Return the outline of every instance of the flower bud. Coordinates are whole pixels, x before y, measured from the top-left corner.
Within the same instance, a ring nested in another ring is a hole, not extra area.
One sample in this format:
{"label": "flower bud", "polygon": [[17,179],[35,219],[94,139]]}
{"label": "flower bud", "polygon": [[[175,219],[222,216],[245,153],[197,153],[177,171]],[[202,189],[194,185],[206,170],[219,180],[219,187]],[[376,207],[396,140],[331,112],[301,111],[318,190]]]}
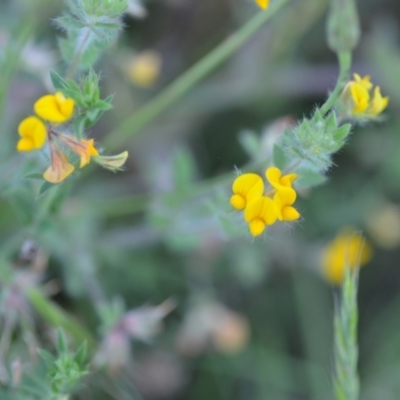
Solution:
{"label": "flower bud", "polygon": [[330,49],[337,53],[342,52],[350,51],[354,49],[358,43],[360,36],[360,31],[359,20],[355,0],[331,0],[330,9],[327,26],[327,38]]}
{"label": "flower bud", "polygon": [[128,157],[128,153],[129,152],[125,151],[115,156],[98,156],[92,157],[94,161],[103,167],[112,171],[115,171],[120,170],[125,163]]}

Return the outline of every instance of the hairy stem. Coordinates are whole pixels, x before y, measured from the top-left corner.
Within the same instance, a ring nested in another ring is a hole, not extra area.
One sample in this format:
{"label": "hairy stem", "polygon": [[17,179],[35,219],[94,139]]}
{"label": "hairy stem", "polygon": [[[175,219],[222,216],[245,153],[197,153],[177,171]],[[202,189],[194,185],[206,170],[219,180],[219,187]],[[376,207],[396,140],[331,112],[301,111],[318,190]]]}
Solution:
{"label": "hairy stem", "polygon": [[127,140],[135,136],[138,132],[186,94],[196,85],[238,50],[242,46],[269,20],[291,0],[282,0],[273,3],[267,11],[259,12],[240,29],[179,77],[155,98],[141,108],[133,115],[127,119],[111,133],[105,143],[105,146],[112,149],[119,147]]}
{"label": "hairy stem", "polygon": [[329,96],[325,103],[323,105],[320,110],[322,115],[325,115],[332,107],[340,95],[344,87],[349,75],[351,66],[352,56],[350,52],[342,52],[338,54],[339,65],[340,71],[336,86]]}

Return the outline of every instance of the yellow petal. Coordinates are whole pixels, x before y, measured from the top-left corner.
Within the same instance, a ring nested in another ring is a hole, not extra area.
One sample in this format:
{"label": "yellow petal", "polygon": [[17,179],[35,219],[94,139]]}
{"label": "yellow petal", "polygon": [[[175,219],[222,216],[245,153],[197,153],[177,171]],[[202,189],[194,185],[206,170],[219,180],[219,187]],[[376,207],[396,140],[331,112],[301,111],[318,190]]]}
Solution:
{"label": "yellow petal", "polygon": [[275,223],[277,218],[277,208],[273,200],[266,196],[262,196],[255,199],[249,202],[245,209],[244,216],[245,221],[250,223],[251,221],[256,219],[260,219],[267,225],[271,225]]}
{"label": "yellow petal", "polygon": [[256,0],[257,5],[261,8],[265,10],[266,9],[268,8],[270,1],[271,0]]}
{"label": "yellow petal", "polygon": [[300,218],[300,214],[294,207],[288,206],[284,206],[282,209],[282,213],[283,221],[292,221],[296,220]]}
{"label": "yellow petal", "polygon": [[245,208],[246,204],[245,198],[240,195],[232,195],[230,199],[230,203],[234,209],[235,208],[237,210],[242,210]]}
{"label": "yellow petal", "polygon": [[265,175],[270,184],[275,188],[281,186],[280,180],[281,178],[281,170],[276,167],[269,167],[266,171]]}
{"label": "yellow petal", "polygon": [[235,179],[232,185],[232,190],[235,196],[232,206],[237,209],[243,209],[249,201],[258,197],[262,196],[264,189],[264,183],[262,179],[258,174],[251,173],[247,173],[239,176]]}
{"label": "yellow petal", "polygon": [[44,172],[43,177],[45,180],[51,183],[59,183],[66,179],[74,170],[74,166],[69,163],[65,155],[53,144],[51,147],[51,164],[49,168]]}
{"label": "yellow petal", "polygon": [[356,73],[352,76],[354,76],[355,82],[361,85],[366,89],[368,90],[372,89],[373,85],[370,81],[370,76],[368,76],[368,75],[362,78]]}
{"label": "yellow petal", "polygon": [[296,191],[294,189],[287,187],[280,187],[274,197],[274,201],[275,201],[279,198],[282,205],[283,206],[287,205],[291,205],[295,202],[297,195]]}
{"label": "yellow petal", "polygon": [[18,128],[18,132],[21,137],[27,140],[20,140],[17,145],[17,151],[29,151],[42,148],[46,140],[47,134],[46,126],[44,124],[40,119],[34,116],[31,116],[26,118],[19,124]]}
{"label": "yellow petal", "polygon": [[24,152],[31,151],[35,149],[33,140],[30,138],[22,138],[18,141],[17,146],[17,150],[20,152]]}
{"label": "yellow petal", "polygon": [[298,178],[298,175],[296,174],[287,174],[282,177],[280,181],[283,186],[287,186],[290,187],[294,181]]}
{"label": "yellow petal", "polygon": [[94,145],[94,139],[86,140],[82,139],[80,143],[83,143],[85,147],[85,152],[81,153],[80,168],[81,168],[88,164],[90,162],[91,156],[98,156],[99,154],[97,150]]}
{"label": "yellow petal", "polygon": [[73,99],[67,98],[60,92],[58,92],[54,95],[46,95],[37,100],[34,105],[34,109],[37,115],[45,120],[56,123],[62,123],[67,121],[72,117],[74,110],[75,103]]}
{"label": "yellow petal", "polygon": [[350,92],[352,96],[353,103],[354,103],[352,112],[355,113],[362,113],[367,110],[369,103],[370,97],[367,89],[361,84],[355,82],[351,82],[349,86],[350,88]]}
{"label": "yellow petal", "polygon": [[58,134],[58,139],[67,146],[73,151],[80,157],[80,169],[90,163],[92,156],[98,156],[99,154],[97,150],[94,145],[94,140],[92,139],[89,140],[83,139],[80,140],[70,135]]}
{"label": "yellow petal", "polygon": [[264,222],[260,219],[253,219],[249,224],[249,229],[251,233],[253,236],[257,236],[263,233],[265,229],[266,226]]}
{"label": "yellow petal", "polygon": [[355,231],[349,230],[345,230],[336,237],[331,243],[327,245],[323,253],[322,260],[322,266],[324,274],[329,281],[334,284],[340,284],[343,280],[346,266],[354,270],[356,267],[365,265],[370,260],[372,253],[371,247],[365,239]]}
{"label": "yellow petal", "polygon": [[374,90],[374,95],[370,105],[369,113],[370,113],[375,116],[381,113],[387,106],[389,101],[389,97],[382,97],[379,86],[376,86]]}

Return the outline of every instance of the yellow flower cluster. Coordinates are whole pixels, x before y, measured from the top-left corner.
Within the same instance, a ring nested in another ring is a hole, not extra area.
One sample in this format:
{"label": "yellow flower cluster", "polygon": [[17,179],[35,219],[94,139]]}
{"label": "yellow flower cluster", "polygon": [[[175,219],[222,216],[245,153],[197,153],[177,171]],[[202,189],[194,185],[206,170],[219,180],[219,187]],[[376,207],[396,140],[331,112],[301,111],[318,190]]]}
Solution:
{"label": "yellow flower cluster", "polygon": [[366,76],[362,78],[357,74],[353,74],[355,80],[351,80],[346,86],[342,94],[342,98],[347,106],[350,115],[360,118],[374,118],[383,112],[387,106],[389,101],[389,97],[382,97],[379,85],[374,87],[370,81],[370,77]]}
{"label": "yellow flower cluster", "polygon": [[346,266],[352,270],[353,270],[366,264],[371,259],[372,251],[370,244],[356,231],[352,229],[345,229],[330,243],[325,248],[322,255],[322,266],[323,272],[328,281],[336,285],[340,285],[344,279]]}
{"label": "yellow flower cluster", "polygon": [[80,169],[90,162],[91,157],[95,157],[96,161],[107,168],[116,169],[123,165],[127,157],[127,151],[118,156],[110,157],[101,157],[94,145],[94,140],[79,139],[71,135],[57,132],[55,125],[64,123],[70,120],[74,114],[75,103],[73,99],[65,97],[61,92],[56,92],[58,93],[45,95],[37,100],[34,105],[34,109],[37,116],[30,116],[26,118],[19,124],[18,131],[20,138],[17,144],[17,150],[21,152],[28,152],[34,150],[41,149],[48,140],[49,146],[51,164],[43,174],[43,178],[50,183],[58,183],[63,181],[74,171],[75,167],[68,160],[66,156],[60,147],[60,144],[76,153],[80,158]]}
{"label": "yellow flower cluster", "polygon": [[268,8],[270,1],[271,0],[255,0],[257,4],[260,8],[264,9],[264,10]]}
{"label": "yellow flower cluster", "polygon": [[297,195],[296,191],[292,188],[292,184],[297,178],[297,174],[290,174],[282,176],[282,172],[276,167],[271,167],[266,170],[265,175],[272,188],[268,191],[268,195],[264,194],[264,181],[260,175],[253,173],[248,173],[238,176],[233,183],[232,188],[233,194],[229,200],[233,208],[244,211],[244,219],[248,224],[250,232],[253,236],[257,236],[263,233],[267,225],[271,225],[278,221],[290,221],[297,220],[300,216],[299,212],[292,206],[296,199]]}

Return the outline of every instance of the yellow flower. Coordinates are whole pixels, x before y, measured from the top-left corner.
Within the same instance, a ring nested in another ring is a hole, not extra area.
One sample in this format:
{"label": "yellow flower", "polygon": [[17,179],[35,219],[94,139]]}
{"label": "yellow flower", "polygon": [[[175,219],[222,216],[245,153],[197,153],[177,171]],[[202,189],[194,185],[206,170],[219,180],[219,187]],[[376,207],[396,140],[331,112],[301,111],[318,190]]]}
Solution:
{"label": "yellow flower", "polygon": [[370,113],[373,115],[379,115],[387,106],[389,101],[389,97],[382,97],[379,86],[376,86],[374,90],[374,95],[370,104]]}
{"label": "yellow flower", "polygon": [[362,78],[361,77],[359,74],[355,73],[353,75],[355,82],[361,85],[366,89],[368,90],[372,89],[373,85],[370,81],[370,76],[368,76],[368,75]]}
{"label": "yellow flower", "polygon": [[271,225],[275,223],[277,219],[277,214],[278,214],[276,205],[272,199],[266,196],[262,196],[254,199],[249,202],[244,212],[244,217],[245,221],[249,224],[249,230],[253,236],[257,236],[263,233],[265,229],[266,225]]}
{"label": "yellow flower", "polygon": [[58,134],[57,137],[60,141],[66,145],[80,157],[80,168],[82,168],[88,164],[89,164],[92,156],[98,156],[99,154],[97,150],[94,145],[94,139],[87,140],[83,139],[79,140],[72,136],[60,134]]}
{"label": "yellow flower", "polygon": [[64,153],[58,148],[54,142],[50,142],[51,166],[43,173],[43,178],[47,181],[54,184],[59,183],[66,179],[75,169],[73,165],[69,163]]}
{"label": "yellow flower", "polygon": [[370,100],[370,96],[368,91],[363,84],[362,84],[355,82],[351,82],[350,85],[350,90],[354,104],[353,106],[352,113],[356,114],[365,112],[367,109],[369,105]]}
{"label": "yellow flower", "polygon": [[296,220],[300,218],[300,213],[291,205],[295,202],[297,195],[294,189],[290,188],[283,188],[279,190],[274,196],[273,200],[276,205],[278,212],[278,219],[282,221],[292,221]]}
{"label": "yellow flower", "polygon": [[268,8],[270,1],[271,0],[256,0],[256,2],[260,8],[264,9],[264,10]]}
{"label": "yellow flower", "polygon": [[37,115],[43,119],[50,122],[57,123],[63,123],[67,121],[72,117],[74,110],[75,105],[74,100],[70,98],[66,98],[61,92],[58,92],[53,95],[52,94],[46,95],[37,100],[34,105],[34,109]]}
{"label": "yellow flower", "polygon": [[17,144],[17,150],[21,152],[25,152],[34,150],[42,148],[46,140],[47,133],[46,128],[43,122],[38,118],[34,116],[31,116],[26,118],[20,123],[18,128],[18,132],[21,137]]}
{"label": "yellow flower", "polygon": [[271,186],[277,190],[279,190],[282,188],[291,188],[293,182],[297,179],[298,175],[296,174],[289,174],[282,176],[281,170],[276,167],[269,167],[266,171],[266,177],[271,185]]}
{"label": "yellow flower", "polygon": [[353,270],[366,264],[371,259],[372,251],[370,244],[358,233],[351,229],[346,229],[339,234],[332,242],[328,244],[324,250],[322,257],[322,267],[325,277],[332,283],[336,285],[341,284],[344,278],[345,268],[347,267]]}
{"label": "yellow flower", "polygon": [[[354,74],[354,80],[351,80],[346,86],[342,94],[342,99],[343,105],[349,115],[358,118],[374,118],[383,112],[389,103],[389,97],[382,97],[379,85],[373,88],[373,85],[370,81],[370,77],[366,76],[362,78],[357,74]],[[373,89],[373,95],[371,100],[371,90]]]}
{"label": "yellow flower", "polygon": [[153,85],[159,77],[161,66],[161,57],[157,52],[149,50],[141,53],[134,57],[130,63],[126,66],[126,72],[128,79],[137,85],[143,87],[149,87]]}
{"label": "yellow flower", "polygon": [[243,210],[248,202],[253,199],[262,196],[264,189],[264,183],[262,179],[258,174],[252,173],[247,173],[237,177],[234,181],[232,186],[232,190],[234,194],[230,199],[230,204],[237,210]]}

